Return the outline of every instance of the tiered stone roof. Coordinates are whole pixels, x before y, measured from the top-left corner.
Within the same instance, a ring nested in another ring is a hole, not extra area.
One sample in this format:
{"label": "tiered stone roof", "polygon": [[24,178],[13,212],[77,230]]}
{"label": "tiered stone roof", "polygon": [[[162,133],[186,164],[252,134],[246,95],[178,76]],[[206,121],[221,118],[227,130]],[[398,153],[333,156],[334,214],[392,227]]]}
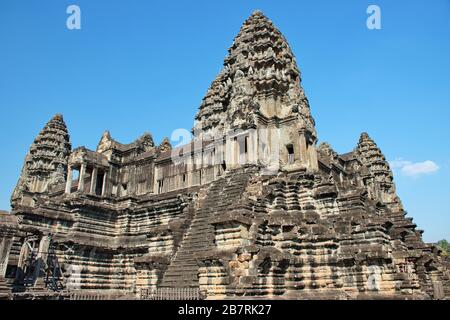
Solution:
{"label": "tiered stone roof", "polygon": [[380,149],[374,141],[366,132],[361,134],[359,142],[357,146],[356,151],[362,163],[368,167],[372,174],[376,175],[380,175],[385,179],[382,181],[389,182],[393,182],[393,177],[392,172],[389,165]]}
{"label": "tiered stone roof", "polygon": [[[272,22],[259,11],[255,11],[244,23],[233,44],[229,49],[229,53],[224,62],[224,67],[207,92],[200,107],[196,118],[198,122],[196,128],[200,128],[204,131],[213,128],[226,129],[233,126],[233,121],[237,114],[241,113],[241,117],[248,116],[247,123],[254,121],[249,113],[261,113],[268,117],[276,116],[282,118],[291,115],[297,115],[305,122],[305,126],[314,128],[314,121],[310,113],[308,101],[301,86],[301,76],[294,56],[285,38]],[[275,115],[266,113],[261,106],[270,98],[273,104],[279,104]]]}
{"label": "tiered stone roof", "polygon": [[26,157],[21,176],[13,194],[12,199],[13,200],[21,195],[22,191],[36,192],[41,193],[45,191],[49,183],[53,182],[57,183],[65,180],[67,169],[67,163],[71,150],[70,137],[62,115],[57,113],[44,127],[33,142]]}
{"label": "tiered stone roof", "polygon": [[393,181],[393,174],[388,162],[378,146],[368,134],[364,132],[361,135],[357,146],[355,152],[360,160],[369,170],[370,175],[374,178],[380,189],[391,198],[392,201],[397,200],[395,185]]}

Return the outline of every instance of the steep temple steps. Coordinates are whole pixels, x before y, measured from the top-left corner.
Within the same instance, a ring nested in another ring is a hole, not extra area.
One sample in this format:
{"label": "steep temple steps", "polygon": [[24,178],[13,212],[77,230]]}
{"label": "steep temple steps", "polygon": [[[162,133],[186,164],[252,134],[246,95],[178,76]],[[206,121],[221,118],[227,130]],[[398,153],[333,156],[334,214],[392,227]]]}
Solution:
{"label": "steep temple steps", "polygon": [[211,184],[208,189],[199,210],[195,214],[190,226],[178,250],[163,277],[161,287],[198,287],[198,266],[194,255],[214,248],[214,228],[211,222],[214,217],[231,209],[233,205],[237,204],[243,193],[251,176],[255,172],[254,168],[250,167],[235,170],[226,174]]}

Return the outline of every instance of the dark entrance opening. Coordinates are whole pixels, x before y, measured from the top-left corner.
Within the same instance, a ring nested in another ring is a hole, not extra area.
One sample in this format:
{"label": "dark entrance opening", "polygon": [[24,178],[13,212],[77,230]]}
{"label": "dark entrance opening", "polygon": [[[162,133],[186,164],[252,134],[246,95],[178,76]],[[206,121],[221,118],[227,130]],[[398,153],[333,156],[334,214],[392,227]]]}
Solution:
{"label": "dark entrance opening", "polygon": [[97,174],[97,177],[95,189],[95,194],[99,196],[103,195],[102,194],[103,186],[104,173],[102,172]]}
{"label": "dark entrance opening", "polygon": [[294,163],[294,151],[293,144],[292,146],[291,144],[286,146],[288,154],[288,159],[287,163],[290,164]]}

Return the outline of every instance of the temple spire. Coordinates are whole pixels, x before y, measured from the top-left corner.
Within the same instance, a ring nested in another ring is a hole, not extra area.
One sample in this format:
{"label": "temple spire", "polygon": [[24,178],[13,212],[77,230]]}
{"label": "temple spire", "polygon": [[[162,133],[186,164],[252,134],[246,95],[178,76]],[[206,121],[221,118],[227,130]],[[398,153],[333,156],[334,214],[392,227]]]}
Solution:
{"label": "temple spire", "polygon": [[11,198],[11,202],[13,206],[26,194],[28,195],[45,193],[50,185],[61,183],[65,182],[67,171],[67,163],[71,150],[70,138],[62,114],[57,114],[51,118],[40,132],[32,144],[27,154],[19,180]]}
{"label": "temple spire", "polygon": [[268,119],[277,118],[298,117],[303,126],[315,135],[314,121],[310,113],[309,103],[301,86],[301,75],[294,56],[285,38],[269,19],[260,11],[256,9],[244,23],[229,50],[222,70],[213,82],[202,102],[196,117],[197,122],[196,129],[204,131],[226,130],[237,126],[244,122],[249,126],[255,125],[257,114],[261,115]]}
{"label": "temple spire", "polygon": [[381,191],[380,197],[383,202],[389,203],[397,201],[397,197],[395,187],[393,180],[393,173],[384,155],[373,139],[365,131],[360,136],[355,152],[360,161],[368,168],[372,183],[378,185],[377,189]]}

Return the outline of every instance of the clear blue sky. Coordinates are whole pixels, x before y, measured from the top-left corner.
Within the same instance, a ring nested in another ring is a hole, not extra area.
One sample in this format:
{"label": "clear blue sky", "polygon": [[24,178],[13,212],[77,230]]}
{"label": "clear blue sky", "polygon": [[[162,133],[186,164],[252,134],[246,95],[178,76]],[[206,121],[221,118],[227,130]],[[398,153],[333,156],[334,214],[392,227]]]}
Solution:
{"label": "clear blue sky", "polygon": [[[233,0],[213,1],[97,1],[77,0],[39,1],[1,0],[0,5],[0,107],[2,111],[0,131],[1,162],[0,171],[0,208],[9,209],[9,197],[16,183],[28,148],[44,124],[54,113],[63,113],[70,132],[73,146],[95,148],[104,130],[109,129],[113,137],[125,143],[132,141],[146,131],[151,132],[158,143],[176,128],[191,128],[196,111],[208,87],[220,69],[227,50],[244,20],[256,9],[261,9],[279,28],[289,41],[302,72],[304,88],[310,101],[320,140],[329,142],[340,154],[354,149],[361,131],[367,131],[375,140],[390,161],[396,160],[395,178],[398,190],[406,209],[420,228],[425,230],[424,238],[428,242],[450,237],[450,110],[450,0],[392,1],[371,0],[319,1],[268,1]],[[379,4],[382,14],[382,30],[366,29],[366,8],[371,4]],[[66,25],[66,7],[74,3],[81,8],[81,30],[67,30]]]}

